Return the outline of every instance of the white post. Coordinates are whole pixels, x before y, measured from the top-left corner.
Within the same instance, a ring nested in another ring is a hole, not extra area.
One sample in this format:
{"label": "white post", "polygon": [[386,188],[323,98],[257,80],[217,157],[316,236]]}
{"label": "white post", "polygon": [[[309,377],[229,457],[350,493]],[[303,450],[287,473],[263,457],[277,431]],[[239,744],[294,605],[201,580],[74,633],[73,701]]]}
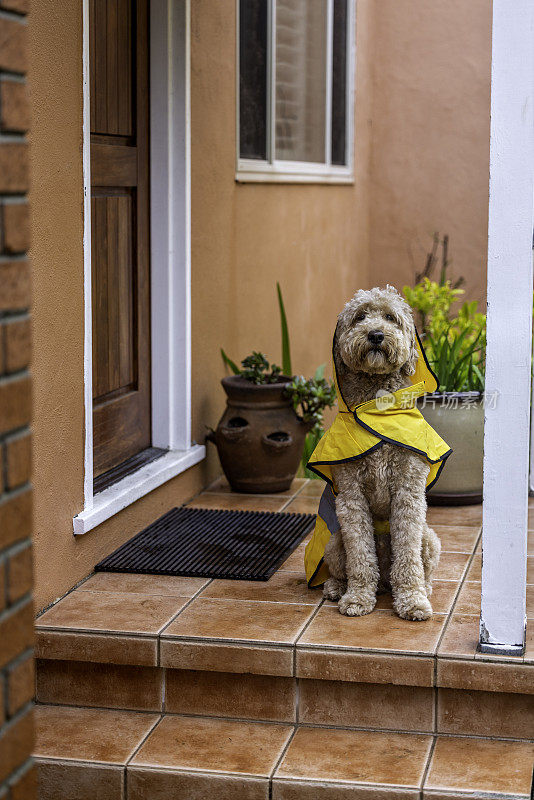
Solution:
{"label": "white post", "polygon": [[524,649],[525,634],[530,397],[533,284],[532,254],[534,181],[534,3],[530,0],[493,0],[490,175],[488,248],[486,404],[485,418],[482,599],[480,623],[480,648],[481,652],[520,655]]}

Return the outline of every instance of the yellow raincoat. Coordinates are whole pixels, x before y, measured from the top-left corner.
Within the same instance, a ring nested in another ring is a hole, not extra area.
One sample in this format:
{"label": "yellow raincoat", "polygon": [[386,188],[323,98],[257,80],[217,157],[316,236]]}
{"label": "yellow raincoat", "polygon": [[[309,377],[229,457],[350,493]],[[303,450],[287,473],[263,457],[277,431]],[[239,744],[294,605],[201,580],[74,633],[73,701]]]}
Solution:
{"label": "yellow raincoat", "polygon": [[[421,454],[430,466],[427,482],[427,489],[436,482],[447,458],[452,451],[439,435],[426,421],[414,401],[424,393],[437,391],[438,382],[428,363],[422,346],[417,335],[418,359],[415,372],[410,378],[411,385],[395,392],[349,408],[342,397],[334,364],[334,376],[338,405],[338,413],[332,425],[319,442],[308,463],[307,467],[328,482],[321,498],[314,533],[305,550],[305,569],[309,587],[321,585],[329,576],[328,569],[323,560],[325,546],[331,535],[340,529],[335,512],[335,499],[336,489],[332,476],[331,465],[356,460],[379,448],[387,441]],[[375,533],[389,532],[389,522],[375,520]]]}

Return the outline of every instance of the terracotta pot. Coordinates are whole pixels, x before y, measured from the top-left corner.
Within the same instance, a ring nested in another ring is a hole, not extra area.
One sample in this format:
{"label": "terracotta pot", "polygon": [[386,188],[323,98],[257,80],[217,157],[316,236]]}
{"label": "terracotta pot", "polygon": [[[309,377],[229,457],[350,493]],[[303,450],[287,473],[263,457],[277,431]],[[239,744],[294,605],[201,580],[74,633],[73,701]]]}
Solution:
{"label": "terracotta pot", "polygon": [[227,396],[227,407],[211,439],[215,442],[223,470],[231,486],[235,491],[262,494],[288,490],[298,468],[303,450],[305,437],[311,426],[299,420],[283,392],[290,379],[282,377],[274,384],[256,385],[240,376],[225,377],[221,382]]}
{"label": "terracotta pot", "polygon": [[420,411],[429,423],[451,447],[453,452],[449,457],[437,482],[427,494],[428,505],[464,505],[482,503],[484,410],[481,393],[475,392],[462,393],[445,392],[445,393],[428,395],[420,405]]}

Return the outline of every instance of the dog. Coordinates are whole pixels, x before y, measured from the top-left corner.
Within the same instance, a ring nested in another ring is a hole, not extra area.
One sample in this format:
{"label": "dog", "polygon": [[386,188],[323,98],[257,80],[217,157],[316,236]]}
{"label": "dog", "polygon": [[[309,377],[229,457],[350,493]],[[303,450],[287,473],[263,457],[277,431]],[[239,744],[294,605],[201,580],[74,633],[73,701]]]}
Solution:
{"label": "dog", "polygon": [[[392,589],[394,611],[402,618],[410,620],[425,620],[431,617],[432,575],[438,565],[441,547],[438,535],[427,525],[425,489],[430,466],[420,454],[386,441],[380,448],[366,454],[358,460],[332,466],[332,474],[337,493],[335,504],[340,531],[332,535],[325,548],[324,557],[330,573],[323,590],[325,598],[337,601],[340,612],[348,617],[369,614],[375,607],[377,593]],[[339,315],[334,345],[334,362],[342,395],[349,407],[374,399],[384,393],[391,393],[409,384],[409,377],[414,373],[418,357],[415,326],[410,307],[393,287],[357,291]],[[390,533],[374,534],[374,520],[389,521]]]}

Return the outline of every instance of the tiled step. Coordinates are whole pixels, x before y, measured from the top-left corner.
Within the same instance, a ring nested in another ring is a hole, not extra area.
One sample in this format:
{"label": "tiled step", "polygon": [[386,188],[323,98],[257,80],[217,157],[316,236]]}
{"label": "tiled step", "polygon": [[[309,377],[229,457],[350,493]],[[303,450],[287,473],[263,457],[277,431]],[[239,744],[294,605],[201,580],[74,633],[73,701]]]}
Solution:
{"label": "tiled step", "polygon": [[40,785],[40,800],[196,800],[269,800],[350,800],[455,800],[482,798],[489,800],[526,800],[530,797],[534,751],[533,743],[481,738],[467,738],[309,726],[178,715],[49,706],[38,706],[36,755]]}
{"label": "tiled step", "polygon": [[154,712],[164,712],[255,720],[322,725],[351,728],[374,728],[395,731],[494,736],[501,738],[534,739],[534,695],[514,692],[478,691],[384,683],[337,681],[216,672],[47,660],[37,662],[37,700],[41,703]]}

